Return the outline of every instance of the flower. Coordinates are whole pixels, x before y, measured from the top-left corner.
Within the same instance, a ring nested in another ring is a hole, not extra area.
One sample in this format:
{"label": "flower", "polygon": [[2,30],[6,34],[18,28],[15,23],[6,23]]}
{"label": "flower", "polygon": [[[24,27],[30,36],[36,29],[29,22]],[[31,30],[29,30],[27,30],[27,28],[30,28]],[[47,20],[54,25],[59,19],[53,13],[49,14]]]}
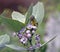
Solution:
{"label": "flower", "polygon": [[36,43],[36,48],[38,48],[42,45],[39,43],[40,42]]}
{"label": "flower", "polygon": [[36,26],[32,26],[32,27],[35,31],[37,28]]}
{"label": "flower", "polygon": [[33,24],[28,24],[27,27],[27,29],[35,29],[36,31],[37,27],[32,25]]}
{"label": "flower", "polygon": [[18,33],[22,33],[25,32],[26,28],[22,28]]}
{"label": "flower", "polygon": [[33,50],[33,47],[31,46],[27,49],[29,50]]}
{"label": "flower", "polygon": [[30,24],[28,24],[27,27],[27,29],[32,29],[32,25]]}
{"label": "flower", "polygon": [[18,33],[14,32],[12,33],[13,37],[16,37],[16,34]]}
{"label": "flower", "polygon": [[30,34],[30,30],[26,30],[27,35],[29,32]]}
{"label": "flower", "polygon": [[20,38],[18,39],[20,39],[24,36],[20,33],[19,32],[17,36]]}
{"label": "flower", "polygon": [[21,43],[26,44],[27,42],[27,38],[26,37],[22,37],[20,40]]}
{"label": "flower", "polygon": [[35,32],[35,30],[32,30],[32,34],[36,33]]}
{"label": "flower", "polygon": [[[31,23],[27,24],[27,26],[21,29],[18,33],[18,37],[20,38],[20,42],[24,44],[28,43],[27,42],[28,40],[31,46],[27,49],[31,49],[31,50],[36,48],[37,45],[37,47],[41,45],[39,44],[37,44],[33,46],[32,43],[32,38],[35,32],[36,32],[37,26],[32,24],[31,21],[29,22]],[[40,40],[40,35],[36,35],[35,38],[36,39],[36,43],[38,43]],[[30,20],[34,20],[35,19],[30,19]],[[33,22],[34,22],[35,21],[33,21]]]}
{"label": "flower", "polygon": [[35,38],[38,43],[40,40],[40,35],[36,35]]}
{"label": "flower", "polygon": [[30,38],[31,36],[31,34],[29,33],[25,35],[28,37],[26,38]]}

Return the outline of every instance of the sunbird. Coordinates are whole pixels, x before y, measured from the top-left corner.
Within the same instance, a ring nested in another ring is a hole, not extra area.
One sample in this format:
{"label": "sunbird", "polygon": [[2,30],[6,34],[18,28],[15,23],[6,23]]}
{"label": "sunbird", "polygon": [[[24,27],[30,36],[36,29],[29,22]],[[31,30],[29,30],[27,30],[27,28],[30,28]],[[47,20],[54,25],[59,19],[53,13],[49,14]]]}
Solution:
{"label": "sunbird", "polygon": [[33,15],[30,17],[30,21],[33,26],[38,26],[38,23],[34,16]]}

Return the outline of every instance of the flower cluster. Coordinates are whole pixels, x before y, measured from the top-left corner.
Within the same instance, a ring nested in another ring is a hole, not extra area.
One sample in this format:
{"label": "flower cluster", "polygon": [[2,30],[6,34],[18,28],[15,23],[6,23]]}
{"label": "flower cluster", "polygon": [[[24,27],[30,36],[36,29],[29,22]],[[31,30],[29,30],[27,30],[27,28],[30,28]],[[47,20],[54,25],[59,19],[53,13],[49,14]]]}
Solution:
{"label": "flower cluster", "polygon": [[33,50],[32,42],[32,38],[34,34],[35,36],[36,44],[35,46],[38,47],[40,47],[41,43],[40,45],[40,35],[36,34],[36,36],[35,33],[37,29],[37,26],[31,22],[34,22],[34,17],[32,16],[31,15],[32,19],[32,21],[30,17],[30,23],[28,23],[26,27],[23,28],[19,31],[17,36],[18,36],[20,42],[24,44],[27,44],[29,40],[31,46],[28,48],[32,48]]}

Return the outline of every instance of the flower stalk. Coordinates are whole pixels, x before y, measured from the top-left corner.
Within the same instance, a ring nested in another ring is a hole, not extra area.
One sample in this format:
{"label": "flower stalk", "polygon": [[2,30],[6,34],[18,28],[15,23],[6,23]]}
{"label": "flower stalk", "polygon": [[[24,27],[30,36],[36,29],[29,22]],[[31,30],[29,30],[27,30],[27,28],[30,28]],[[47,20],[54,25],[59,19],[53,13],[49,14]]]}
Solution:
{"label": "flower stalk", "polygon": [[40,35],[37,34],[35,35],[36,30],[37,30],[38,24],[34,16],[31,16],[28,23],[26,27],[22,28],[23,29],[19,31],[17,35],[19,39],[20,42],[25,45],[26,43],[27,45],[29,41],[30,46],[28,48],[29,51],[34,52],[35,52],[35,51],[32,40],[34,38],[32,38],[34,34],[35,36],[35,40],[36,40],[35,47],[40,47]]}

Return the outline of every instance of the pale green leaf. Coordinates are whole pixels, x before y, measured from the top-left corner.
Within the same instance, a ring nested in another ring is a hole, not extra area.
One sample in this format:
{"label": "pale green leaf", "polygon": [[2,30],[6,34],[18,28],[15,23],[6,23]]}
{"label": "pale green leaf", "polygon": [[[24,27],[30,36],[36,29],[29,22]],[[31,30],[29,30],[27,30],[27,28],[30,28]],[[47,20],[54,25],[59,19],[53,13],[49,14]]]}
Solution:
{"label": "pale green leaf", "polygon": [[53,40],[57,37],[57,35],[55,36],[48,41],[43,44],[42,45],[41,47],[45,46],[47,44]]}
{"label": "pale green leaf", "polygon": [[5,46],[15,50],[19,51],[28,50],[24,48],[13,44],[9,44],[9,45],[6,44]]}
{"label": "pale green leaf", "polygon": [[4,47],[5,45],[6,44],[10,42],[10,38],[9,35],[5,34],[6,35],[1,35],[0,38],[0,47]]}
{"label": "pale green leaf", "polygon": [[7,18],[0,16],[1,22],[5,24],[7,26],[9,26],[7,27],[13,31],[16,31],[17,32],[25,26],[26,25],[22,23],[16,20],[15,20],[8,18]]}
{"label": "pale green leaf", "polygon": [[33,7],[33,3],[32,3],[27,12],[25,15],[26,17],[25,24],[28,24],[30,16],[32,15]]}
{"label": "pale green leaf", "polygon": [[23,23],[25,23],[25,19],[26,17],[22,14],[18,12],[14,11],[12,13],[12,19],[19,21]]}
{"label": "pale green leaf", "polygon": [[33,12],[32,15],[35,16],[36,19],[38,23],[38,27],[36,33],[38,33],[39,35],[40,31],[40,25],[44,17],[44,7],[42,2],[38,2],[33,8]]}
{"label": "pale green leaf", "polygon": [[42,22],[44,15],[44,7],[42,2],[38,2],[33,8],[33,11],[32,15],[35,16],[36,19],[39,24]]}

